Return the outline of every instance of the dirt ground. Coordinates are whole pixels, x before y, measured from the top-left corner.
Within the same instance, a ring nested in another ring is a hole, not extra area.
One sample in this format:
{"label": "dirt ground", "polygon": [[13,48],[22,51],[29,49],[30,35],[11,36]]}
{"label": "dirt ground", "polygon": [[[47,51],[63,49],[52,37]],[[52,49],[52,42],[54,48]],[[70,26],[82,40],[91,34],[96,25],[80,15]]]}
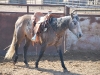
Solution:
{"label": "dirt ground", "polygon": [[27,69],[25,66],[23,62],[23,58],[22,55],[20,55],[18,61],[15,66],[12,64],[12,60],[8,61],[3,59],[4,57],[5,56],[0,56],[0,75],[100,75],[100,52],[78,52],[72,51],[74,52],[70,51],[72,52],[66,52],[64,55],[64,61],[67,68],[70,72],[69,73],[65,72],[64,73],[60,63],[59,58],[59,56],[55,55],[57,56],[44,55],[39,64],[39,68],[37,69],[33,68],[35,67],[35,62],[38,56],[28,56],[29,67]]}

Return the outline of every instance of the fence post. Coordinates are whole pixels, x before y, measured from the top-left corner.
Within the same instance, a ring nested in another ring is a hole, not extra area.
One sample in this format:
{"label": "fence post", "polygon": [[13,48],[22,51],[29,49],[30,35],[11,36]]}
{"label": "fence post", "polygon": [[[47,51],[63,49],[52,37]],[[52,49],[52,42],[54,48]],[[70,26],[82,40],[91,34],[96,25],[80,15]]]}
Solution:
{"label": "fence post", "polygon": [[[64,15],[67,16],[70,14],[70,8],[65,5],[64,10]],[[65,31],[63,38],[64,42],[64,47],[63,45],[64,49],[64,54],[66,51],[66,33]]]}
{"label": "fence post", "polygon": [[68,16],[70,13],[70,8],[66,6],[66,15]]}
{"label": "fence post", "polygon": [[66,16],[66,11],[67,13],[66,6],[65,4],[64,11],[64,16]]}
{"label": "fence post", "polygon": [[29,5],[27,5],[27,14],[29,14]]}
{"label": "fence post", "polygon": [[70,8],[65,5],[64,10],[64,15],[66,16],[70,14]]}
{"label": "fence post", "polygon": [[[65,33],[67,32],[65,32],[63,38],[64,47],[63,45],[64,48],[64,54],[66,51],[66,34]],[[67,13],[67,8],[65,4],[64,11],[64,16],[65,16],[69,15]]]}

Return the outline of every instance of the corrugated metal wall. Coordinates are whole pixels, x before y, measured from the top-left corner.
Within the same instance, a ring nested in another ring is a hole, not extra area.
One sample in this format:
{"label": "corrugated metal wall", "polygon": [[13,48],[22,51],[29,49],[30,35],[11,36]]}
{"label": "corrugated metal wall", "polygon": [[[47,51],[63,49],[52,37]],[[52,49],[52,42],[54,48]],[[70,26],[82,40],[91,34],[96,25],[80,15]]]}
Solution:
{"label": "corrugated metal wall", "polygon": [[[0,13],[0,55],[4,55],[5,54],[7,50],[2,50],[11,44],[13,36],[14,29],[15,23],[19,16],[23,15],[25,14],[17,13]],[[32,44],[31,44],[28,50],[28,55],[37,55],[39,53],[41,46],[38,44],[36,44],[33,48]],[[48,47],[45,53],[45,54],[50,55],[57,55],[57,51],[56,51],[55,47]],[[22,54],[23,53],[24,39],[20,46],[18,51],[20,51],[17,53]],[[62,47],[63,49],[63,44]]]}

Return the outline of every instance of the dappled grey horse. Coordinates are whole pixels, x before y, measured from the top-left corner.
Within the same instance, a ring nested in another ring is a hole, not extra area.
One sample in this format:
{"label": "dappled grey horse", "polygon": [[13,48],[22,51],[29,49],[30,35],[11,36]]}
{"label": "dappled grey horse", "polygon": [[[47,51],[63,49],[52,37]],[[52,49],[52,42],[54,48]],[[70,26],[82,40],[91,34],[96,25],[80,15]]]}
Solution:
{"label": "dappled grey horse", "polygon": [[[79,38],[82,36],[82,32],[80,27],[79,18],[77,14],[70,13],[72,14],[70,16],[66,16],[58,18],[51,18],[49,22],[48,21],[47,30],[45,31],[43,31],[38,35],[42,38],[37,40],[41,41],[40,40],[42,41],[37,43],[40,43],[41,47],[41,50],[39,54],[39,57],[36,62],[35,67],[38,68],[38,64],[40,60],[43,55],[44,52],[48,46],[55,46],[59,54],[62,67],[63,67],[64,71],[67,71],[67,67],[66,69],[63,59],[63,57],[61,47],[63,36],[66,30],[67,29],[68,29]],[[5,56],[5,59],[11,59],[15,53],[14,64],[17,62],[18,56],[18,49],[19,45],[25,37],[24,55],[24,62],[26,65],[27,67],[28,65],[26,55],[27,55],[27,51],[31,41],[31,33],[30,33],[32,29],[32,23],[31,16],[29,15],[25,15],[21,17],[20,16],[15,25],[15,28],[12,42],[8,51]],[[42,29],[42,25],[41,24],[40,29]]]}

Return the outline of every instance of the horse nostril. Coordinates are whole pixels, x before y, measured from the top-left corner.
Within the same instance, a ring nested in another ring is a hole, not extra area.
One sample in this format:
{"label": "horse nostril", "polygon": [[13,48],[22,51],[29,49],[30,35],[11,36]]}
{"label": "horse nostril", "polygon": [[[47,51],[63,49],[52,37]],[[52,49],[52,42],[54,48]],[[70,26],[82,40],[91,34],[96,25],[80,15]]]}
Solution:
{"label": "horse nostril", "polygon": [[79,38],[80,37],[83,35],[79,34]]}
{"label": "horse nostril", "polygon": [[76,25],[76,23],[73,24]]}

